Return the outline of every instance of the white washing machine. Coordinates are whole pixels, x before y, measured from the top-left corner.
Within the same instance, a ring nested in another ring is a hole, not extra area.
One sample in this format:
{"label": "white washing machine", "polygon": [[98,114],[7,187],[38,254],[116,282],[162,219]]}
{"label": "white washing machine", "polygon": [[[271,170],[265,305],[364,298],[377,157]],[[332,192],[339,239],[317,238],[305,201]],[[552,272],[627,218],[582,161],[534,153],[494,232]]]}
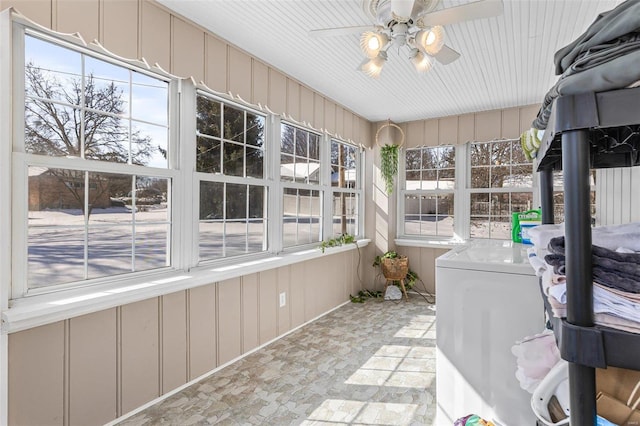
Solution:
{"label": "white washing machine", "polygon": [[544,310],[537,277],[529,263],[525,245],[502,240],[476,240],[450,251],[436,259],[436,307],[437,311],[436,330],[437,354],[436,382],[437,392],[437,414],[435,426],[451,426],[456,419],[472,413],[503,426],[535,426],[536,419],[530,407],[530,394],[521,388],[515,376],[517,365],[511,348],[516,341],[543,331],[545,323]]}

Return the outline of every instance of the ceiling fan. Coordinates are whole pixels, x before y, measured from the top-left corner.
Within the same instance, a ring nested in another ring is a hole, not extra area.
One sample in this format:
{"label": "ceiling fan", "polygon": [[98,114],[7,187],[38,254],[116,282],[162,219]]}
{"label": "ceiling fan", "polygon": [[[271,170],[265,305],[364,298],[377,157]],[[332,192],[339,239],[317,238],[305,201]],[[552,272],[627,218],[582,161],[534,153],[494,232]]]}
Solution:
{"label": "ceiling fan", "polygon": [[464,21],[497,16],[503,12],[502,0],[479,0],[453,7],[436,10],[442,0],[362,0],[362,7],[373,20],[374,25],[342,27],[312,30],[308,33],[312,37],[338,36],[361,32],[360,46],[366,57],[358,68],[371,77],[378,78],[387,59],[387,51],[392,47],[399,49],[408,48],[410,60],[418,71],[425,72],[432,68],[434,58],[444,65],[448,64],[459,58],[460,54],[445,44],[445,31],[443,26]]}

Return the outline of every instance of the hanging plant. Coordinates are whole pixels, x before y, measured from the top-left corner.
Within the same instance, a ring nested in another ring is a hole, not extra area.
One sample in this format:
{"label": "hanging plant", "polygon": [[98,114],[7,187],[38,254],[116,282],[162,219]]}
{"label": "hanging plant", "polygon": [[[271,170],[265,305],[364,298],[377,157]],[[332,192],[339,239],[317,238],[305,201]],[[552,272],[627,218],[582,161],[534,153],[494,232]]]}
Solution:
{"label": "hanging plant", "polygon": [[[404,139],[404,131],[397,125],[388,120],[386,124],[382,125],[378,130],[376,134],[376,143],[380,148],[380,154],[381,158],[380,165],[380,172],[385,184],[385,190],[387,194],[391,194],[393,190],[394,179],[398,172],[399,149],[403,145]],[[388,143],[382,146],[379,141],[379,134],[382,129],[393,127],[399,130],[401,137],[400,143]]]}
{"label": "hanging plant", "polygon": [[384,181],[387,194],[391,194],[393,189],[394,179],[398,171],[398,165],[399,145],[393,144],[386,144],[381,148],[380,153],[381,158],[380,167],[381,174]]}

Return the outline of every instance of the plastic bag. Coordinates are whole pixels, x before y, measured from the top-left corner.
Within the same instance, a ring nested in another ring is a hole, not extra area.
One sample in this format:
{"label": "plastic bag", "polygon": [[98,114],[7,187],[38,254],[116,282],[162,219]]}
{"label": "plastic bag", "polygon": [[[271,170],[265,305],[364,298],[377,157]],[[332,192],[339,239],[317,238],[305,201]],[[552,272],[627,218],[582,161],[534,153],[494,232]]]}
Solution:
{"label": "plastic bag", "polygon": [[494,422],[483,419],[477,415],[471,414],[458,419],[454,422],[454,426],[495,426]]}

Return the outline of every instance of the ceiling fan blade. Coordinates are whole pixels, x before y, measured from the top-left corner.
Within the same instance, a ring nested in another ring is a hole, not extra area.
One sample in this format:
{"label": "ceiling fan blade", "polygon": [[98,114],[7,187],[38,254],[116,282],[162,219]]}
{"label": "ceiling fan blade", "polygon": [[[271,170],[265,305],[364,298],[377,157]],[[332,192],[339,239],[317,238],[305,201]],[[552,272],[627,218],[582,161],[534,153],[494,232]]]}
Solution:
{"label": "ceiling fan blade", "polygon": [[408,21],[411,16],[412,11],[414,6],[414,0],[391,0],[391,10],[395,17],[400,18],[404,22]]}
{"label": "ceiling fan blade", "polygon": [[444,45],[438,53],[434,56],[436,60],[444,65],[450,64],[456,60],[461,56],[460,53],[454,50],[446,45]]}
{"label": "ceiling fan blade", "polygon": [[491,17],[499,15],[503,13],[503,4],[502,0],[481,0],[458,6],[435,11],[423,15],[418,18],[416,24],[422,28],[438,25],[446,25],[464,21]]}
{"label": "ceiling fan blade", "polygon": [[374,27],[370,25],[366,26],[361,26],[339,27],[322,29],[310,30],[308,33],[309,37],[315,38],[337,36],[341,36],[354,34],[361,33],[365,31],[370,31],[374,29]]}

